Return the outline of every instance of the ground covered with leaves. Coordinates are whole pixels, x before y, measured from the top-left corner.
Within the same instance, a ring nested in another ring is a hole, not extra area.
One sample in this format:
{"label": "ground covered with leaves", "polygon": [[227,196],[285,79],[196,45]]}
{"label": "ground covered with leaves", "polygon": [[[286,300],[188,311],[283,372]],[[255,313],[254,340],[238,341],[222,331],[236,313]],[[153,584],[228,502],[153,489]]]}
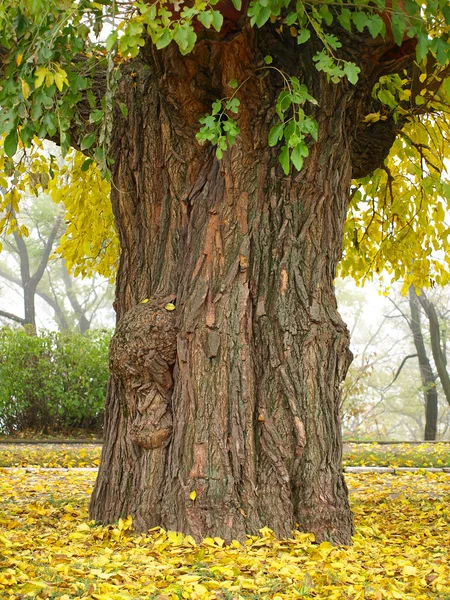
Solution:
{"label": "ground covered with leaves", "polygon": [[[344,467],[355,466],[418,467],[450,468],[450,444],[441,443],[431,444],[404,444],[390,445],[368,444],[345,444],[344,455]],[[97,467],[100,461],[101,449],[100,443],[95,443],[79,445],[63,444],[44,444],[38,445],[28,444],[6,445],[0,440],[0,467],[40,466],[45,467]]]}
{"label": "ground covered with leaves", "polygon": [[38,445],[28,444],[16,444],[18,445],[2,444],[0,440],[0,467],[45,467],[49,468],[62,467],[72,468],[73,467],[96,467],[100,464],[101,445],[97,444],[85,444],[81,445],[63,444],[42,444]]}
{"label": "ground covered with leaves", "polygon": [[261,530],[261,537],[250,537],[245,544],[233,543],[228,547],[218,538],[205,540],[199,545],[190,537],[157,529],[143,535],[133,534],[131,518],[103,528],[88,520],[88,499],[97,473],[90,471],[60,471],[13,469],[0,469],[0,598],[14,600],[29,598],[69,600],[81,599],[110,600],[146,599],[241,600],[308,598],[346,600],[450,600],[450,571],[448,564],[450,541],[450,475],[445,473],[369,474],[346,475],[357,528],[353,546],[333,548],[329,543],[314,545],[312,535],[297,533],[290,540],[277,540],[268,529]]}
{"label": "ground covered with leaves", "polygon": [[344,466],[372,466],[395,467],[410,467],[439,468],[450,467],[450,443],[437,443],[407,444],[407,443],[387,445],[373,444],[345,444],[344,451]]}

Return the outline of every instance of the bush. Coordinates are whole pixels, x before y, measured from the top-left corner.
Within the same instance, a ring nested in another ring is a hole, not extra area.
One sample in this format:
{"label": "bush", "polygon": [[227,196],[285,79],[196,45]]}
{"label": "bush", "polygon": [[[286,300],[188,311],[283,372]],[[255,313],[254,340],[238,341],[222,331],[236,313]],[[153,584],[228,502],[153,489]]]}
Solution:
{"label": "bush", "polygon": [[99,430],[103,423],[103,412],[108,374],[108,347],[111,334],[105,331],[92,331],[84,335],[64,332],[42,332],[34,336],[21,329],[1,328],[0,333],[0,431],[8,434],[26,429],[35,431],[52,432],[74,429]]}

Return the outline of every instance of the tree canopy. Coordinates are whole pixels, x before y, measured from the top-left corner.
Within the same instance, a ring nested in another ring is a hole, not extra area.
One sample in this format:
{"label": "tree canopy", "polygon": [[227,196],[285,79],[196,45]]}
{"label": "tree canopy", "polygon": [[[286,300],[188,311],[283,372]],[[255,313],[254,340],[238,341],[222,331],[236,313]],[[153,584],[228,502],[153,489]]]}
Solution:
{"label": "tree canopy", "polygon": [[[447,216],[450,191],[448,178],[450,86],[450,8],[446,0],[309,1],[257,0],[242,4],[241,0],[215,0],[136,2],[125,0],[0,0],[0,133],[4,136],[0,161],[2,195],[0,229],[17,227],[13,214],[19,210],[21,195],[48,190],[56,202],[64,201],[68,228],[60,247],[70,268],[87,276],[94,270],[111,277],[116,267],[118,248],[108,196],[111,161],[108,155],[114,110],[126,116],[127,108],[113,100],[123,66],[138,60],[150,40],[159,50],[173,43],[187,55],[204,36],[218,40],[233,35],[238,21],[248,27],[261,27],[271,21],[281,37],[295,38],[300,46],[314,37],[318,44],[311,61],[330,81],[359,86],[360,60],[382,62],[390,67],[373,88],[373,109],[363,120],[374,138],[387,132],[396,139],[382,167],[362,179],[356,171],[345,235],[345,252],[340,271],[362,282],[374,271],[385,274],[385,283],[402,278],[407,289],[412,282],[423,288],[450,281],[450,256],[446,253],[450,229]],[[320,103],[300,80],[272,64],[270,53],[261,61],[260,74],[275,70],[285,83],[276,103],[277,120],[269,133],[268,145],[279,146],[279,159],[286,175],[301,168],[317,135],[317,124],[310,114],[310,107]],[[239,93],[248,80],[230,81],[231,96],[213,101],[210,113],[199,118],[198,143],[214,143],[219,159],[239,134]],[[367,56],[358,57],[352,44],[352,34],[367,38]],[[55,141],[61,148],[66,161],[58,162],[44,139]]]}

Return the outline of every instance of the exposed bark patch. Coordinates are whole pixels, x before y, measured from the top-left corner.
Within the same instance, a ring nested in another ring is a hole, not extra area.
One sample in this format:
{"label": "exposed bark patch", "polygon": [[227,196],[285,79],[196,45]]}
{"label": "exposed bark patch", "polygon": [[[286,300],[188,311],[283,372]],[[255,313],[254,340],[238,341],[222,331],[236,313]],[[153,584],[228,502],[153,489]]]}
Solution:
{"label": "exposed bark patch", "polygon": [[147,303],[138,305],[127,312],[119,324],[111,342],[110,355],[110,367],[112,374],[120,380],[125,390],[123,412],[132,420],[129,433],[130,439],[145,449],[154,449],[168,444],[172,433],[172,418],[170,400],[173,383],[172,372],[176,357],[176,341],[177,329],[175,312],[166,310],[164,306],[170,298],[154,298]]}

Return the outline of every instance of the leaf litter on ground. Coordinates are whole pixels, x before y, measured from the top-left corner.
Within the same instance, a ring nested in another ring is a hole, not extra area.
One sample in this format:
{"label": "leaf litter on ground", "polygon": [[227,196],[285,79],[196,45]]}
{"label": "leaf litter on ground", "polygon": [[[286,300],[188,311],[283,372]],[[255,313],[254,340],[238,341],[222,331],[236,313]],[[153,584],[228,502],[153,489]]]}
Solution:
{"label": "leaf litter on ground", "polygon": [[131,517],[112,525],[101,527],[88,519],[88,501],[96,476],[94,472],[66,471],[27,472],[24,468],[0,470],[0,598],[11,600],[35,599],[82,600],[178,600],[257,600],[261,599],[282,600],[305,598],[340,600],[447,600],[450,596],[449,550],[450,546],[450,475],[445,473],[369,474],[346,475],[356,527],[352,547],[334,547],[327,542],[317,545],[312,535],[295,532],[291,539],[279,540],[266,527],[243,543],[233,542],[228,546],[219,538],[207,538],[198,545],[192,537],[156,529],[143,536],[133,532]]}

